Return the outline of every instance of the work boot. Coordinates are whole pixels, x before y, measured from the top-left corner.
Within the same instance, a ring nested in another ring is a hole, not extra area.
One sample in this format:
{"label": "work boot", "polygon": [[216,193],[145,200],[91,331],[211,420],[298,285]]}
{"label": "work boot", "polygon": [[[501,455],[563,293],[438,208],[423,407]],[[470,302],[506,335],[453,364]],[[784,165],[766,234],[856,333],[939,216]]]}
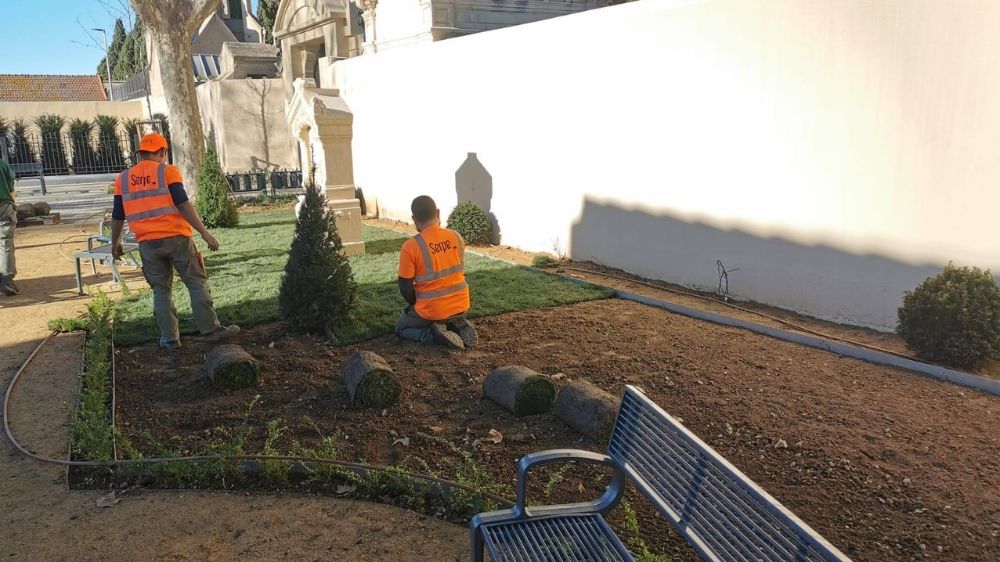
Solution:
{"label": "work boot", "polygon": [[179,340],[172,340],[165,342],[160,342],[159,346],[161,350],[170,351],[175,351],[181,349],[181,344]]}
{"label": "work boot", "polygon": [[1,293],[7,296],[15,296],[19,294],[19,291],[17,287],[13,282],[13,280],[1,275],[0,276],[0,293]]}
{"label": "work boot", "polygon": [[448,330],[447,325],[440,323],[433,323],[430,328],[436,343],[458,349],[464,349],[464,343],[461,337],[457,334]]}
{"label": "work boot", "polygon": [[449,330],[458,334],[462,340],[465,347],[470,348],[475,347],[478,343],[478,334],[474,326],[465,318],[461,318],[461,319],[451,323],[448,326]]}
{"label": "work boot", "polygon": [[207,342],[212,343],[228,340],[236,336],[240,330],[239,326],[235,325],[228,326],[221,326],[212,332],[203,336],[202,339]]}

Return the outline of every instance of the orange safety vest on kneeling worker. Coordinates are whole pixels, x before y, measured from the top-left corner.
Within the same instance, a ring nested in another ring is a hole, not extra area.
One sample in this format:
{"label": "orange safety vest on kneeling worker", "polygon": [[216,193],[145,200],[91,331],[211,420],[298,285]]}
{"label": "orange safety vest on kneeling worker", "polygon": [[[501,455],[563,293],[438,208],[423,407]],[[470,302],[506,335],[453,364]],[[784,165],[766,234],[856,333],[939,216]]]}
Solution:
{"label": "orange safety vest on kneeling worker", "polygon": [[465,242],[457,232],[437,226],[430,226],[404,244],[400,262],[399,277],[413,279],[416,296],[415,310],[420,317],[432,321],[444,320],[467,312],[470,307],[470,293],[464,274],[464,260]]}
{"label": "orange safety vest on kneeling worker", "polygon": [[174,204],[169,188],[170,183],[182,183],[180,172],[174,167],[152,161],[142,161],[135,166],[122,172],[116,181],[114,194],[121,196],[126,219],[137,240],[141,242],[180,236],[193,237],[192,227],[183,217]]}

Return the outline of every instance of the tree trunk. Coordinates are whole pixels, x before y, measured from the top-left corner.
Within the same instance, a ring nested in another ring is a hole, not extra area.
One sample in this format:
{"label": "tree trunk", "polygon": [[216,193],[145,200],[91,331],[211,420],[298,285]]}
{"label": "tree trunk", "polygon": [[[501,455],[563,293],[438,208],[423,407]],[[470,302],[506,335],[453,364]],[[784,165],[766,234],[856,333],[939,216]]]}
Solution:
{"label": "tree trunk", "polygon": [[[185,180],[185,188],[192,197],[196,196],[197,177],[205,154],[205,143],[191,64],[192,56],[190,36],[184,35],[165,36],[153,30],[153,41],[157,44],[159,52],[159,65],[165,95],[170,112],[171,147],[175,165],[179,168]],[[175,61],[185,61],[184,65],[178,65]]]}
{"label": "tree trunk", "polygon": [[271,165],[271,160],[269,144],[269,140],[267,112],[267,99],[269,87],[268,83],[264,81],[261,86],[262,90],[260,94],[260,114],[262,126],[263,139],[265,163],[265,170],[269,169]]}
{"label": "tree trunk", "polygon": [[168,105],[171,128],[171,142],[174,161],[184,177],[189,194],[195,196],[198,172],[205,154],[205,141],[197,101],[193,71],[191,42],[196,29],[218,8],[219,0],[129,0],[150,35],[159,55],[158,60],[162,83]]}

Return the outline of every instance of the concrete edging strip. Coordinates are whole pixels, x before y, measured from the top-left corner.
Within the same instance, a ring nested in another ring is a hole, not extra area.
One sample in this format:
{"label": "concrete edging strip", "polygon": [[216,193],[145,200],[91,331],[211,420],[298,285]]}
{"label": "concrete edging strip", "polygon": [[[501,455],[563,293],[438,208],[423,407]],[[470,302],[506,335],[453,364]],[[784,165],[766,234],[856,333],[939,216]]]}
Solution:
{"label": "concrete edging strip", "polygon": [[840,355],[882,365],[899,368],[945,381],[977,389],[987,393],[1000,396],[1000,381],[935,365],[895,356],[843,343],[773,327],[667,302],[621,290],[616,290],[616,297],[660,308],[689,317],[722,325],[744,329],[781,340],[831,352]]}

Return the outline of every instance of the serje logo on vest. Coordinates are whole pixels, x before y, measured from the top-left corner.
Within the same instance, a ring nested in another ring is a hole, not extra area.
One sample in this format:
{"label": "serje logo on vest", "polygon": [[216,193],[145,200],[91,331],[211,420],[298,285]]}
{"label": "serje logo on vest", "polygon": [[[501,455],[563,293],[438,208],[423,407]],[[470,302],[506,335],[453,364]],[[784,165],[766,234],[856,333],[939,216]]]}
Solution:
{"label": "serje logo on vest", "polygon": [[[129,226],[139,242],[182,236],[192,237],[192,230],[175,205],[168,185],[166,164],[146,161],[138,164],[132,168],[122,172],[117,183],[116,195],[120,195]],[[149,173],[155,166],[155,175]],[[178,174],[176,181],[181,181]]]}

